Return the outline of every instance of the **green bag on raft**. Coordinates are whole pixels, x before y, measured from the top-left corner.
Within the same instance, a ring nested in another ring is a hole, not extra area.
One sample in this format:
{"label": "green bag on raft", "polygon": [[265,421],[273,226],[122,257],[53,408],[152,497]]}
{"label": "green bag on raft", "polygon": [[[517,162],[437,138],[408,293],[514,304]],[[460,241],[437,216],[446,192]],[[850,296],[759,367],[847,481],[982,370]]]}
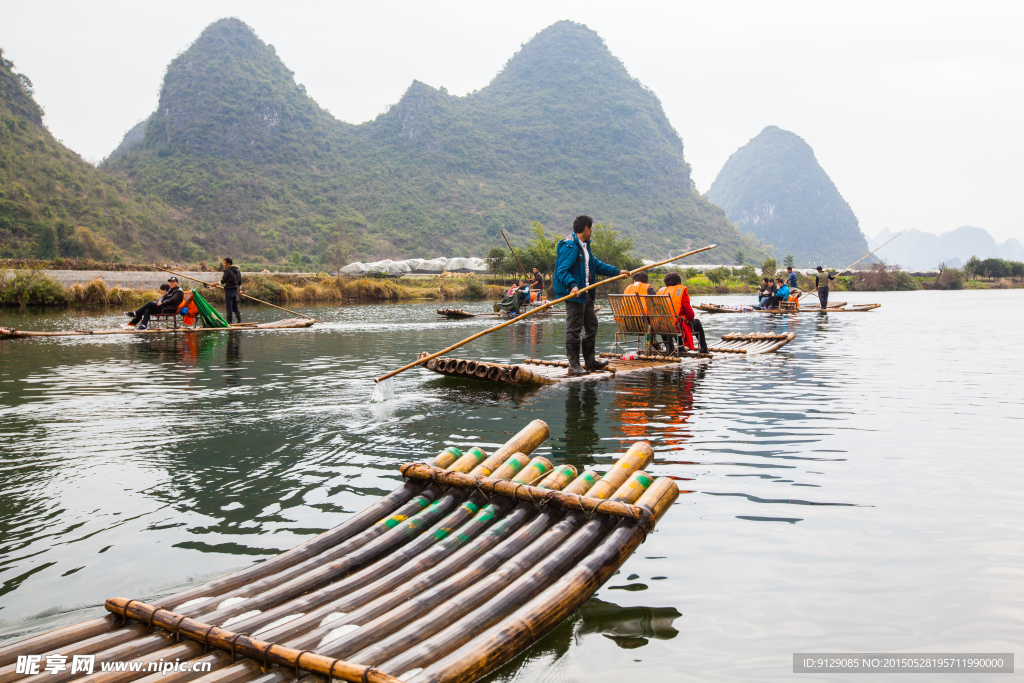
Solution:
{"label": "green bag on raft", "polygon": [[209,328],[227,328],[229,326],[216,310],[211,305],[211,304],[202,297],[198,290],[191,290],[193,297],[193,301],[199,315],[203,321],[203,326]]}

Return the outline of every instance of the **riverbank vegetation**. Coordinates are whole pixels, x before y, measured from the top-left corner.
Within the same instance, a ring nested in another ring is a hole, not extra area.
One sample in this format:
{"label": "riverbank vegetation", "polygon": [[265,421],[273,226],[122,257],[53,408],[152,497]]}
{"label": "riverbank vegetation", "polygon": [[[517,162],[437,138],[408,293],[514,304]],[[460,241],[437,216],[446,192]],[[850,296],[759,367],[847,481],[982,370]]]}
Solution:
{"label": "riverbank vegetation", "polygon": [[[504,292],[503,287],[486,283],[483,278],[475,274],[409,278],[342,277],[306,275],[263,275],[243,276],[242,292],[257,299],[280,305],[297,304],[352,303],[427,300],[438,301],[500,299]],[[160,292],[156,290],[110,287],[101,279],[67,286],[38,268],[0,271],[0,307],[51,306],[114,306],[124,309],[134,309],[146,302],[158,299]],[[198,286],[205,299],[215,304],[223,303],[223,290]],[[182,284],[186,290],[198,285],[185,280]]]}

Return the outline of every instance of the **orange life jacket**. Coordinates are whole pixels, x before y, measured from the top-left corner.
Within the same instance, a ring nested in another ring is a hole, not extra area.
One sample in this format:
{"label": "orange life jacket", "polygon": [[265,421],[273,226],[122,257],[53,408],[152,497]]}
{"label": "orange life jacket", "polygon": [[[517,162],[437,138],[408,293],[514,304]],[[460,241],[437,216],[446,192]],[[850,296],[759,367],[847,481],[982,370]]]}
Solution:
{"label": "orange life jacket", "polygon": [[688,321],[683,314],[682,309],[683,300],[689,301],[687,289],[684,285],[675,285],[670,287],[666,286],[657,291],[658,295],[670,295],[672,302],[672,308],[676,315],[676,326],[679,331],[686,348],[694,349],[693,335]]}
{"label": "orange life jacket", "polygon": [[[648,283],[640,282],[633,282],[625,289],[624,294],[627,295],[648,295],[652,293],[653,289]],[[648,313],[647,304],[645,300],[641,299],[641,303],[645,314]]]}

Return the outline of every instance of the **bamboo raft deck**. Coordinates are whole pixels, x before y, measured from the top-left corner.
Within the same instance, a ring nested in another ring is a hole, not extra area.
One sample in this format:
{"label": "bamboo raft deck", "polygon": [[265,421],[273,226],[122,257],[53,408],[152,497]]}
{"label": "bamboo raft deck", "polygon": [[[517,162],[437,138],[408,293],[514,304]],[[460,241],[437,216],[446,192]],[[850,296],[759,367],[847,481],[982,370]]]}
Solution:
{"label": "bamboo raft deck", "polygon": [[529,358],[518,364],[505,364],[446,357],[430,360],[423,366],[429,370],[443,375],[523,386],[534,386],[586,379],[608,379],[620,374],[670,367],[685,363],[705,363],[717,358],[735,358],[776,352],[795,338],[795,333],[773,334],[756,333],[752,334],[725,334],[718,345],[709,347],[710,354],[702,354],[693,352],[678,356],[643,355],[624,361],[620,355],[611,353],[598,354],[610,363],[606,370],[583,376],[569,376],[566,372],[569,363],[564,360],[535,359]]}
{"label": "bamboo raft deck", "polygon": [[52,337],[103,335],[142,335],[169,334],[189,332],[216,332],[307,328],[313,325],[317,321],[301,318],[293,318],[264,323],[246,323],[234,324],[227,328],[205,327],[178,327],[154,328],[143,330],[137,330],[129,328],[90,330],[44,331],[29,331],[6,327],[0,327],[0,339],[7,338]]}
{"label": "bamboo raft deck", "polygon": [[848,306],[846,302],[836,302],[823,309],[819,306],[784,309],[774,309],[732,308],[715,304],[705,303],[694,306],[694,308],[710,313],[730,313],[734,314],[745,313],[780,315],[803,313],[812,313],[865,312],[879,308],[881,304],[876,303]]}
{"label": "bamboo raft deck", "polygon": [[[465,309],[445,308],[436,310],[437,315],[445,318],[454,319],[483,318],[511,318],[518,315],[513,313],[506,313],[488,312],[474,313],[463,310]],[[561,309],[551,309],[541,312],[541,315],[565,315],[565,311]],[[527,306],[522,311],[523,313],[527,312],[536,306]],[[597,306],[594,311],[599,311],[601,307]]]}
{"label": "bamboo raft deck", "polygon": [[[0,682],[60,683],[83,679],[93,683],[185,683],[269,683],[333,681],[434,683],[474,681],[504,665],[575,611],[626,561],[680,494],[670,477],[654,479],[642,471],[654,460],[650,444],[635,442],[603,476],[529,455],[550,436],[546,423],[536,419],[490,455],[475,446],[464,453],[450,446],[429,462],[402,465],[403,485],[340,525],[280,555],[237,572],[150,602],[117,597],[106,600],[108,615],[0,646]],[[18,655],[42,654],[41,674],[17,674]],[[94,675],[71,674],[71,655],[95,655]],[[102,662],[142,662],[141,671],[100,671]],[[48,654],[68,657],[67,671],[42,672]],[[179,662],[187,662],[191,671],[147,669],[147,664]]]}

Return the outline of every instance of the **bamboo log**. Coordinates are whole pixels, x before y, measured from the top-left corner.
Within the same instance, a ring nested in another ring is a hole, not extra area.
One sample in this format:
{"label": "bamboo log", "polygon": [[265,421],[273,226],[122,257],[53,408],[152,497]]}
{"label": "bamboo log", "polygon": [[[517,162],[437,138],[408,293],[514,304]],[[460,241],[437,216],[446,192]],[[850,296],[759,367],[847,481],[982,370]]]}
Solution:
{"label": "bamboo log", "polygon": [[111,613],[165,629],[170,632],[221,650],[244,655],[256,660],[288,667],[295,670],[304,669],[311,672],[356,683],[402,683],[397,679],[386,675],[370,667],[366,667],[308,652],[300,651],[253,638],[192,619],[139,601],[122,598],[113,598],[106,601],[105,606]]}
{"label": "bamboo log", "polygon": [[[478,679],[501,666],[560,623],[581,605],[609,578],[613,575],[644,539],[643,533],[627,522],[621,522],[576,567],[510,616],[506,617],[465,646],[419,673],[408,676],[402,671],[402,679],[415,683],[467,683]],[[658,479],[636,503],[649,511],[656,520],[660,519],[680,495],[676,483],[667,477]]]}
{"label": "bamboo log", "polygon": [[[645,442],[636,442],[623,454],[606,474],[588,491],[588,497],[604,499],[614,494],[616,490],[624,484],[632,472],[645,469],[654,460],[654,452],[649,443]],[[629,516],[634,516],[630,512]]]}
{"label": "bamboo log", "polygon": [[[591,513],[599,512],[614,516],[630,518],[639,521],[645,517],[642,511],[633,506],[601,500],[607,496],[609,487],[614,493],[613,480],[603,479],[594,485],[587,497],[571,495],[557,491],[543,489],[533,486],[518,486],[513,482],[494,480],[490,478],[471,475],[447,474],[443,471],[422,464],[411,463],[401,466],[402,475],[411,478],[441,482],[448,487],[486,491],[490,495],[502,495],[518,500],[553,506],[564,509]],[[619,485],[625,484],[632,470],[626,470]],[[614,471],[617,479],[622,469]]]}
{"label": "bamboo log", "polygon": [[630,277],[636,273],[660,266],[715,247],[718,245],[710,245],[658,262],[647,265],[624,274],[617,275],[578,290],[576,295],[570,294],[555,300],[543,304],[519,316],[476,334],[441,351],[418,359],[414,362],[376,378],[374,382],[380,382],[416,366],[443,355],[472,341],[485,335],[508,326],[544,310],[558,303],[566,301],[597,287],[623,278]]}
{"label": "bamboo log", "polygon": [[[613,519],[601,516],[589,521],[583,514],[570,514],[557,523],[521,553],[484,579],[444,603],[443,609],[436,609],[353,655],[351,660],[382,667],[384,671],[402,672],[419,667],[448,653],[515,607],[524,603],[554,580],[565,566],[596,543],[603,530],[614,524]],[[645,488],[653,482],[644,472],[634,472],[606,504],[628,505],[639,498]]]}
{"label": "bamboo log", "polygon": [[486,378],[491,381],[500,381],[500,377],[502,372],[502,368],[496,365],[492,365],[489,369],[487,373]]}
{"label": "bamboo log", "polygon": [[[238,294],[243,297],[274,308],[318,322],[320,321],[310,316],[278,306],[243,293],[239,289]],[[163,268],[154,265],[153,267],[159,270],[203,284],[209,287],[220,288],[219,283],[211,283]]]}

